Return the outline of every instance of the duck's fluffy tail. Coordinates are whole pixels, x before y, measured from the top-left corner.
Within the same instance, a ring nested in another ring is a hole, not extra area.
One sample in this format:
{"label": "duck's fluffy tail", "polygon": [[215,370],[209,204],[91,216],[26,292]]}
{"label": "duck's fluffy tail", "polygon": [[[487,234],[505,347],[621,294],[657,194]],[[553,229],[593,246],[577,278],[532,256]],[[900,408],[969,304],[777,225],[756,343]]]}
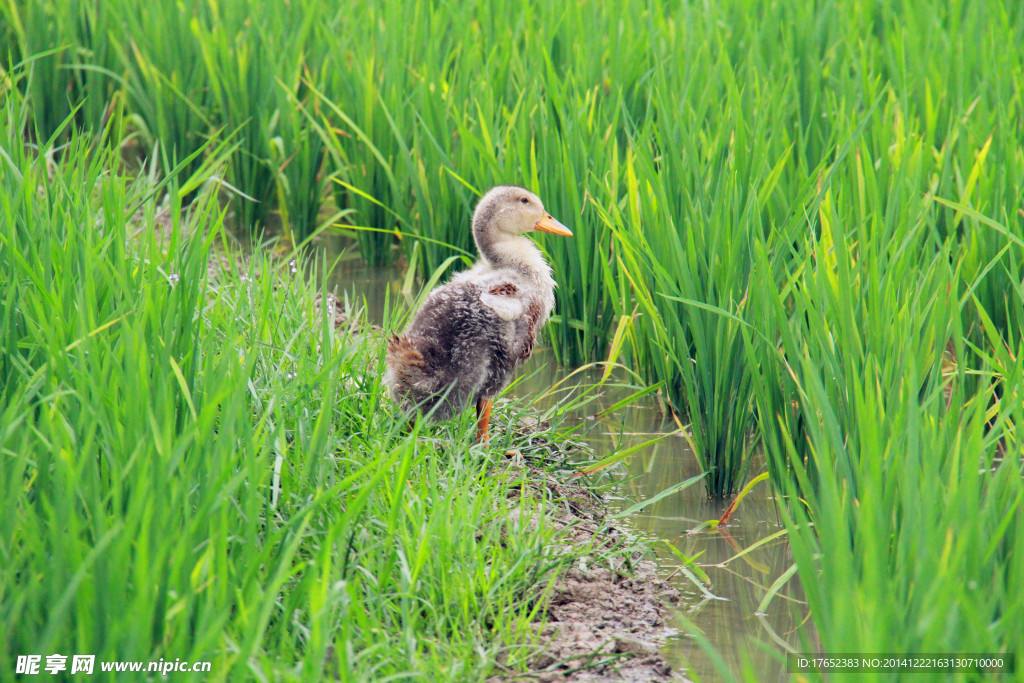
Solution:
{"label": "duck's fluffy tail", "polygon": [[388,369],[385,382],[391,387],[393,397],[397,402],[401,403],[411,395],[419,394],[422,387],[425,376],[423,368],[425,364],[423,356],[404,335],[393,335],[388,341],[386,359]]}

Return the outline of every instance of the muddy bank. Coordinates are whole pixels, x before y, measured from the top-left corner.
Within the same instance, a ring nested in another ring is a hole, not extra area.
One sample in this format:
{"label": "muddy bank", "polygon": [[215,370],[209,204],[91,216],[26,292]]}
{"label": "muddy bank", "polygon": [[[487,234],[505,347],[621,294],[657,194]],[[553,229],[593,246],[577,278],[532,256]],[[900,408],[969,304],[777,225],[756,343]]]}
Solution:
{"label": "muddy bank", "polygon": [[[498,466],[522,473],[509,488],[510,500],[525,494],[546,500],[547,518],[522,520],[513,511],[505,522],[510,525],[554,525],[564,546],[560,551],[580,556],[576,562],[556,580],[544,613],[545,621],[535,623],[539,650],[530,660],[528,673],[509,672],[491,677],[490,683],[505,681],[580,682],[619,681],[686,681],[658,652],[663,641],[676,632],[667,625],[668,610],[680,602],[680,592],[657,576],[657,565],[636,539],[616,528],[606,518],[603,501],[588,488],[571,482],[575,470],[552,464],[565,461],[565,456],[541,434],[535,432],[530,440],[531,453],[515,452],[507,454]],[[535,430],[537,425],[518,425],[520,431]]]}

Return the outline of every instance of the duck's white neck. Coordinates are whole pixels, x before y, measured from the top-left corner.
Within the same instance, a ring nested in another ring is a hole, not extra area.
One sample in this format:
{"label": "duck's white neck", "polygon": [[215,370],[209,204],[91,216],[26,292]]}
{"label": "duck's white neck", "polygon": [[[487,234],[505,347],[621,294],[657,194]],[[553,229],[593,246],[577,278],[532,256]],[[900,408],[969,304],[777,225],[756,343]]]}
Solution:
{"label": "duck's white neck", "polygon": [[551,270],[537,246],[529,239],[520,235],[500,234],[489,240],[476,240],[481,259],[494,269],[506,268],[515,270],[538,281],[546,284],[551,282]]}

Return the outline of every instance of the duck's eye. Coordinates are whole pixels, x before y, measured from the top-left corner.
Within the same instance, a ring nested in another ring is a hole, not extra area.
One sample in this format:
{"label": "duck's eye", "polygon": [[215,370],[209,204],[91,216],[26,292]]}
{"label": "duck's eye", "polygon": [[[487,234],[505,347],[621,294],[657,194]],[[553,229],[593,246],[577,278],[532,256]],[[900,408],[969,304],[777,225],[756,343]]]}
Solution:
{"label": "duck's eye", "polygon": [[522,197],[519,201],[523,204],[529,204],[529,199],[526,197]]}

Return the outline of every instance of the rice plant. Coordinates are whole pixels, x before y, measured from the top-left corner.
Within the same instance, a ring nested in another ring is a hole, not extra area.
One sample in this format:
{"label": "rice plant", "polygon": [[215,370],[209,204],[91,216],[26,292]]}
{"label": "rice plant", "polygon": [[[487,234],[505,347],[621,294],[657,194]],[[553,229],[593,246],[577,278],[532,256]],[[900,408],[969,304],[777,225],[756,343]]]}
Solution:
{"label": "rice plant", "polygon": [[[792,290],[796,305],[780,350],[793,377],[787,396],[794,397],[799,421],[781,417],[763,428],[784,448],[769,452],[789,503],[783,509],[796,564],[808,601],[820,647],[805,640],[807,651],[920,653],[929,652],[980,652],[1020,656],[1019,611],[1009,596],[1023,569],[1015,558],[1024,539],[1020,509],[1024,500],[1018,427],[1020,416],[1020,344],[1007,344],[990,323],[985,325],[989,342],[978,352],[986,362],[972,369],[949,359],[966,357],[958,298],[943,296],[957,281],[947,253],[940,253],[919,275],[920,288],[903,288],[900,270],[917,260],[912,249],[900,254],[880,278],[860,289],[853,281],[869,282],[875,268],[859,265],[840,246],[834,269],[803,270]],[[857,319],[871,310],[885,311],[892,324],[879,326]],[[777,380],[777,371],[759,380],[766,384]],[[954,680],[972,680],[966,671]]]}
{"label": "rice plant", "polygon": [[[209,21],[208,11],[202,3],[171,4],[161,3],[140,11],[129,2],[102,3],[122,22],[107,29],[118,58],[115,69],[123,78],[123,97],[127,101],[131,130],[143,159],[166,174],[187,158],[194,157],[182,173],[187,176],[198,171],[203,159],[196,155],[223,126],[213,108],[214,100],[203,59],[201,46],[193,38],[192,23],[200,20]],[[147,36],[140,41],[136,36]]]}

